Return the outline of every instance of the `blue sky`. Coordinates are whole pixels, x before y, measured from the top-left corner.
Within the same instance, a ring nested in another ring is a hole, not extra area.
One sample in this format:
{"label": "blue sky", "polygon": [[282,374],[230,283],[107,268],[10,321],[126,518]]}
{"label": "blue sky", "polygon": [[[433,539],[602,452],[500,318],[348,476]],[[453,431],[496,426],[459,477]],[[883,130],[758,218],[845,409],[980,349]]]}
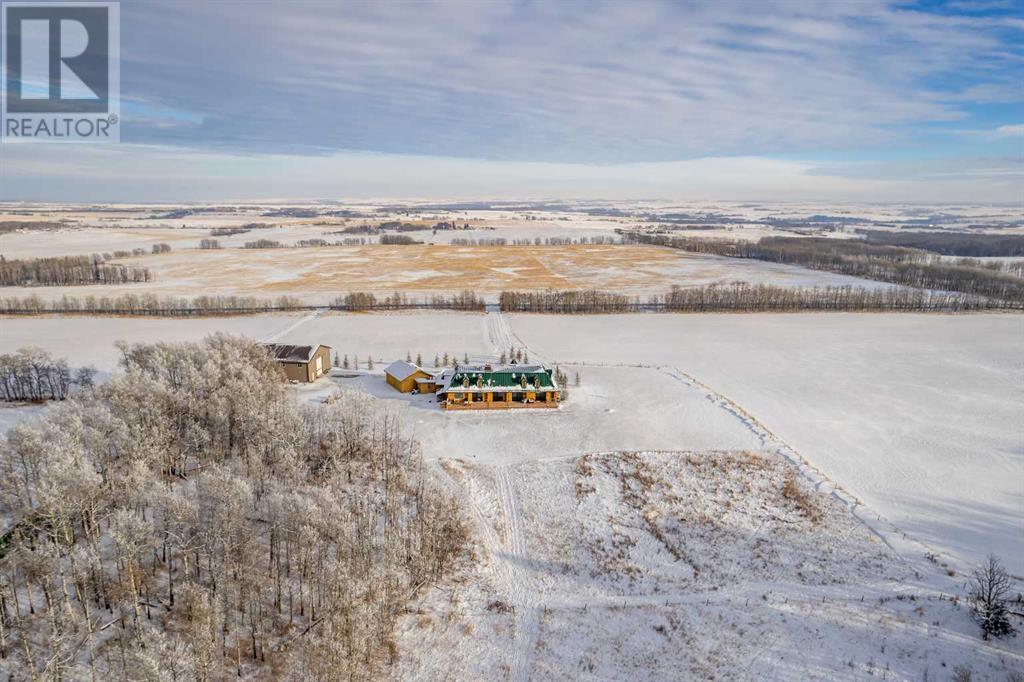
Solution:
{"label": "blue sky", "polygon": [[0,149],[0,199],[148,201],[387,196],[643,197],[737,199],[1020,202],[1024,180],[1024,16],[1021,3],[998,0],[935,2],[565,2],[343,3],[125,0],[121,5],[122,142],[118,145],[6,145]]}

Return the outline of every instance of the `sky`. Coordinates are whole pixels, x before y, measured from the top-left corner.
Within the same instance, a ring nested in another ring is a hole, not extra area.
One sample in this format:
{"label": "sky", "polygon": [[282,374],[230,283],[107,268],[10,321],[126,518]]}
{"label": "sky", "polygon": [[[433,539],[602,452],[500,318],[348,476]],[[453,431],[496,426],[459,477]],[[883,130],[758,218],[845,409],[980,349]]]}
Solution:
{"label": "sky", "polygon": [[0,201],[166,202],[391,197],[444,198],[559,198],[1022,203],[1024,195],[1024,4],[1010,0],[927,2],[846,1],[746,2],[272,2],[125,0],[121,3],[121,142],[117,144],[0,144]]}

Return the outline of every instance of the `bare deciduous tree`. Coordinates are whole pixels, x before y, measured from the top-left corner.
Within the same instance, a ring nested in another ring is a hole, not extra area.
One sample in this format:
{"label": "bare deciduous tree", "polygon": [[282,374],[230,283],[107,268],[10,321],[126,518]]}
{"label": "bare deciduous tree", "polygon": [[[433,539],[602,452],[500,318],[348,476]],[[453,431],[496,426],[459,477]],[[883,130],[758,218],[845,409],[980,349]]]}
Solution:
{"label": "bare deciduous tree", "polygon": [[981,628],[983,639],[988,640],[990,636],[998,637],[1011,634],[1015,631],[1010,622],[1007,605],[1010,591],[1010,578],[996,555],[989,555],[984,565],[974,571],[970,584],[969,593],[973,608],[973,617]]}

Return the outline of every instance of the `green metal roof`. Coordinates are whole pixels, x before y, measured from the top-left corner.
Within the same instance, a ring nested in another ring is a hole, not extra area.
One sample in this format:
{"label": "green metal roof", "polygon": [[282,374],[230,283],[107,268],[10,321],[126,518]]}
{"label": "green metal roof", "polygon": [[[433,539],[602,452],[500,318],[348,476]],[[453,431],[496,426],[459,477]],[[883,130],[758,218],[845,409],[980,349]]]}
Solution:
{"label": "green metal roof", "polygon": [[540,389],[554,389],[555,387],[552,377],[552,370],[547,368],[518,370],[507,367],[503,367],[494,371],[479,370],[475,368],[464,371],[460,370],[455,373],[447,387],[454,389],[464,388],[465,378],[469,379],[469,388],[473,389],[478,387],[478,378],[482,389],[493,389],[498,388],[521,389],[521,377],[526,376],[528,389],[533,389],[536,382]]}

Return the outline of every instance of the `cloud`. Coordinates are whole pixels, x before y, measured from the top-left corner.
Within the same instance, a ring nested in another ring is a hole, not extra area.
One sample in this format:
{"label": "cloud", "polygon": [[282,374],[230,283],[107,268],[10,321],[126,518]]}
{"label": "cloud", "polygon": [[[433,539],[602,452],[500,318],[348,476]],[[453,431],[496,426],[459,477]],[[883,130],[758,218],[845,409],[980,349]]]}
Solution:
{"label": "cloud", "polygon": [[1024,124],[1015,124],[1013,125],[1006,125],[998,127],[994,132],[995,135],[999,137],[1020,137],[1024,136]]}
{"label": "cloud", "polygon": [[[757,155],[892,144],[905,134],[900,127],[925,122],[956,122],[967,115],[960,105],[973,90],[990,98],[1019,55],[1003,24],[989,17],[939,15],[872,0],[856,3],[642,3],[326,3],[150,2],[123,6],[123,94],[172,109],[190,111],[200,125],[126,127],[123,140],[271,153],[325,153],[336,150],[560,162],[612,163],[675,160],[725,154]],[[934,86],[935,78],[954,72],[967,79],[954,91]]]}

